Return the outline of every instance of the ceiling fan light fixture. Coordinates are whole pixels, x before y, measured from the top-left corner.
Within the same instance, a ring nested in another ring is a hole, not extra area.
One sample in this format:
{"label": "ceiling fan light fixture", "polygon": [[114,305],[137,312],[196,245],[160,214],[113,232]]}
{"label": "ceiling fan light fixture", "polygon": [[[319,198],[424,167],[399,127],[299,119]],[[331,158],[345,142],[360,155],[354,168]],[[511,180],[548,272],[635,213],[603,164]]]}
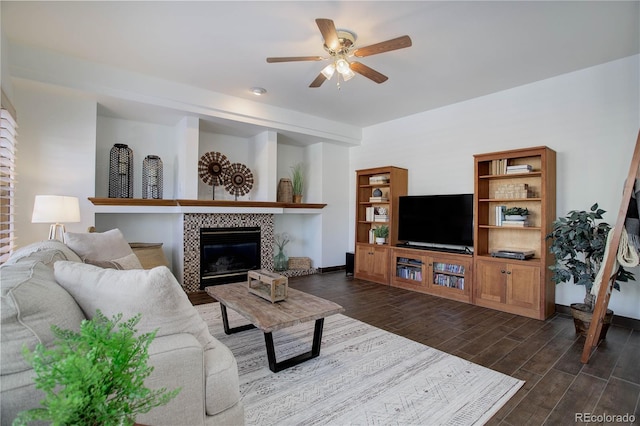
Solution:
{"label": "ceiling fan light fixture", "polygon": [[341,75],[342,76],[344,81],[348,81],[349,80],[355,76],[355,74],[351,69],[347,69],[346,72],[342,72]]}
{"label": "ceiling fan light fixture", "polygon": [[336,67],[334,63],[331,63],[325,67],[321,72],[327,80],[331,79],[336,70]]}
{"label": "ceiling fan light fixture", "polygon": [[351,72],[349,63],[346,59],[341,57],[341,58],[337,59],[335,63],[335,66],[338,72],[343,75],[343,76],[349,72]]}

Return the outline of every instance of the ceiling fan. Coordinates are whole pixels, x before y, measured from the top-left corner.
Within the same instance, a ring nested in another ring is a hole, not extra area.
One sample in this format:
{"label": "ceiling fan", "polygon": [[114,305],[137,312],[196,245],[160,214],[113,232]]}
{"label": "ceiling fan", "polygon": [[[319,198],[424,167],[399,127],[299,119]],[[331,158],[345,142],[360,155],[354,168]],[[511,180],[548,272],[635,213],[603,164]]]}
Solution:
{"label": "ceiling fan", "polygon": [[354,56],[360,58],[412,46],[411,38],[406,35],[364,47],[360,48],[355,48],[356,34],[347,30],[336,30],[333,20],[320,18],[315,20],[318,27],[324,39],[324,49],[329,53],[329,57],[315,56],[287,57],[269,57],[265,60],[269,63],[303,61],[318,61],[330,59],[331,63],[325,67],[310,85],[309,87],[314,88],[320,87],[325,81],[331,78],[336,71],[338,72],[338,88],[340,84],[340,78],[346,81],[352,78],[357,73],[362,75],[379,84],[385,82],[388,77],[373,69],[359,62],[351,60]]}

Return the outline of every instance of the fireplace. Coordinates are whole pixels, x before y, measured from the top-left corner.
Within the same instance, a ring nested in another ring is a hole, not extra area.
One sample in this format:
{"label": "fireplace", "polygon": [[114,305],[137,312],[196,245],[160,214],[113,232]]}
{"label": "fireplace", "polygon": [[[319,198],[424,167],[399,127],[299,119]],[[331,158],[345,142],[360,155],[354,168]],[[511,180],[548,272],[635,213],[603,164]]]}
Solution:
{"label": "fireplace", "polygon": [[260,227],[221,227],[217,228],[200,228],[200,289],[213,285],[243,281],[247,279],[247,271],[261,268],[261,234]]}

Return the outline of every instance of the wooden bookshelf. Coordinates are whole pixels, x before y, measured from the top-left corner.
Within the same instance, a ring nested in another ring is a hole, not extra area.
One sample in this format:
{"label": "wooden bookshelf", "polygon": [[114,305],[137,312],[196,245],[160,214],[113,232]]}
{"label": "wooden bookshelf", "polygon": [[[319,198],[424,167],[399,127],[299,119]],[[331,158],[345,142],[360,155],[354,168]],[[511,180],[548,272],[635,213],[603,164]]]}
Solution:
{"label": "wooden bookshelf", "polygon": [[[555,312],[555,284],[551,281],[548,267],[553,264],[553,256],[549,253],[546,238],[556,217],[556,152],[545,146],[475,155],[474,185],[475,189],[474,225],[474,304],[538,319],[546,319]],[[503,226],[497,223],[496,210],[497,206],[516,207],[526,207],[530,213],[527,227]],[[534,251],[533,258],[526,260],[506,259],[492,256],[492,252],[505,249],[526,250]],[[506,166],[529,165],[532,170],[522,173],[506,173]],[[503,195],[510,190],[514,197]],[[526,187],[526,195],[520,192]]]}

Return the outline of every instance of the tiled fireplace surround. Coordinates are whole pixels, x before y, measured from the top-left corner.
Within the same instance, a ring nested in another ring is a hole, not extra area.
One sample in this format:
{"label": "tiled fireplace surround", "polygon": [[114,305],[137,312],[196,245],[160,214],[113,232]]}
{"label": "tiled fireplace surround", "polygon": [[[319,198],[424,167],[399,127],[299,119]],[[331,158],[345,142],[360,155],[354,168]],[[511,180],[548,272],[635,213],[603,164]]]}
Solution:
{"label": "tiled fireplace surround", "polygon": [[200,287],[200,228],[233,227],[259,227],[261,231],[260,249],[261,253],[261,268],[269,270],[273,270],[274,244],[274,218],[272,214],[217,213],[214,214],[188,213],[183,216],[183,235],[184,267],[183,284],[184,290],[188,293],[197,292]]}

